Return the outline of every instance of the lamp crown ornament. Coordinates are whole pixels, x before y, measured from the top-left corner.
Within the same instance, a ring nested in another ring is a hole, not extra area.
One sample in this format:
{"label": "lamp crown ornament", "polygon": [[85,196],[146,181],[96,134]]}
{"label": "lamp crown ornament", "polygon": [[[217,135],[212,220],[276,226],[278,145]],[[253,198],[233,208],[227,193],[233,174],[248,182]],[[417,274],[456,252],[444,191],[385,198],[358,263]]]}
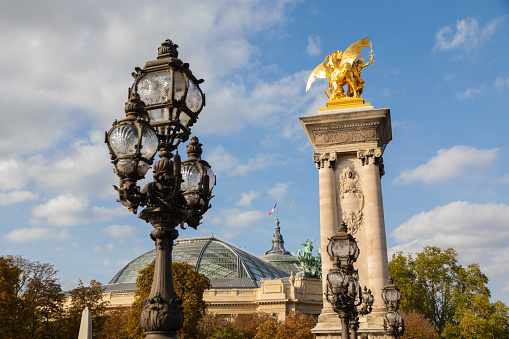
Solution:
{"label": "lamp crown ornament", "polygon": [[201,158],[201,155],[203,151],[202,148],[203,145],[199,142],[198,138],[194,136],[194,137],[191,138],[191,140],[186,149],[187,154],[190,160],[196,160]]}
{"label": "lamp crown ornament", "polygon": [[173,43],[171,39],[166,39],[165,41],[161,43],[161,45],[158,49],[158,59],[166,58],[169,57],[178,58],[178,45]]}
{"label": "lamp crown ornament", "polygon": [[138,93],[135,93],[130,90],[129,91],[129,96],[128,100],[125,104],[125,110],[126,116],[129,116],[129,114],[134,114],[141,117],[145,114],[145,105],[143,101],[142,102]]}
{"label": "lamp crown ornament", "polygon": [[[203,215],[211,206],[212,189],[215,184],[215,176],[209,164],[201,158],[202,146],[197,137],[192,137],[187,149],[188,159],[182,162],[178,150],[179,145],[189,139],[191,130],[205,104],[205,97],[199,86],[204,80],[197,80],[189,69],[189,65],[178,59],[177,45],[167,38],[159,47],[157,60],[148,61],[143,68],[136,67],[133,76],[135,80],[128,93],[128,100],[124,106],[126,118],[113,123],[113,127],[106,133],[105,141],[109,149],[114,167],[114,172],[119,178],[119,186],[113,186],[119,195],[118,201],[137,215],[139,207],[143,208],[138,217],[151,224],[154,228],[150,235],[156,246],[156,261],[152,288],[148,298],[144,301],[140,320],[147,339],[170,338],[177,338],[177,332],[182,328],[184,316],[181,305],[182,301],[176,294],[173,283],[172,256],[173,241],[178,237],[177,225],[184,229],[184,223],[194,228],[199,225]],[[160,159],[153,166],[153,180],[142,189],[137,185],[138,180],[143,179],[153,162],[155,155],[159,152]]]}

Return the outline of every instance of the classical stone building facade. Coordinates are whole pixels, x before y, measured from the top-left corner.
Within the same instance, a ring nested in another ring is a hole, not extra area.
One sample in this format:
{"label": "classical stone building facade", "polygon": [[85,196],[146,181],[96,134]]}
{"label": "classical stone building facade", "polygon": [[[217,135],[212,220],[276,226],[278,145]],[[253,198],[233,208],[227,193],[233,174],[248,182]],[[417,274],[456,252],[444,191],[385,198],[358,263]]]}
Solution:
{"label": "classical stone building facade", "polygon": [[[298,269],[298,263],[295,256],[285,250],[283,238],[280,232],[279,221],[276,221],[276,227],[271,250],[267,251],[265,256],[259,258],[233,245],[214,237],[195,238],[178,240],[173,251],[173,262],[186,262],[196,267],[197,271],[206,275],[211,282],[212,288],[204,293],[204,298],[208,305],[208,311],[226,319],[234,317],[239,314],[246,314],[256,312],[263,312],[275,315],[280,319],[284,319],[291,311],[295,311],[318,316],[322,307],[322,288],[320,280],[302,277],[294,277]],[[155,250],[146,253],[135,259],[118,272],[108,285],[103,285],[106,289],[103,300],[109,302],[111,306],[129,306],[134,300],[135,282],[139,271],[155,261]]]}

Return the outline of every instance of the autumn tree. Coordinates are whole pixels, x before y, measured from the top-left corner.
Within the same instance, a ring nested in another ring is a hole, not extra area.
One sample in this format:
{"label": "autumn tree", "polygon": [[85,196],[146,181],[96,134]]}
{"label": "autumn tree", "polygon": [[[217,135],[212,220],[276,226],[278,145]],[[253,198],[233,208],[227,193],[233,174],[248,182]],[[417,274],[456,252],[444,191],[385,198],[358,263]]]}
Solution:
{"label": "autumn tree", "polygon": [[[506,306],[500,302],[492,304],[489,300],[490,292],[487,286],[488,280],[487,276],[482,273],[478,264],[471,264],[465,268],[457,262],[457,252],[451,248],[445,250],[435,247],[425,247],[422,252],[405,256],[400,252],[394,253],[389,266],[389,274],[400,289],[402,294],[401,310],[408,313],[415,312],[430,320],[438,335],[449,338],[477,338],[477,334],[495,332],[506,333],[508,321]],[[498,305],[498,312],[493,311]]]}
{"label": "autumn tree", "polygon": [[[186,263],[176,263],[172,263],[174,279],[175,290],[178,296],[183,299],[184,315],[184,324],[178,335],[179,339],[197,339],[199,335],[198,324],[200,320],[204,315],[206,310],[206,303],[203,299],[204,292],[211,287],[210,282],[206,276],[195,271],[194,267]],[[152,283],[154,272],[154,265],[149,265],[145,269],[141,270],[137,279],[137,289],[135,293],[135,300],[131,307],[131,314],[129,317],[125,333],[126,337],[130,339],[140,339],[145,338],[140,323],[140,316],[142,308],[142,303],[149,295]]]}
{"label": "autumn tree", "polygon": [[404,313],[406,312],[400,312],[400,313],[404,320],[405,329],[404,334],[400,339],[437,339],[438,336],[435,330],[430,321],[421,314],[414,312]]}
{"label": "autumn tree", "polygon": [[254,339],[292,339],[296,338],[303,339],[313,339],[314,335],[311,333],[311,329],[315,326],[317,321],[314,317],[297,312],[291,312],[283,321],[279,322],[276,317],[269,316],[264,319],[267,319],[257,327],[257,332]]}
{"label": "autumn tree", "polygon": [[306,315],[299,312],[291,312],[279,326],[276,338],[279,339],[289,339],[293,338],[308,339],[313,339],[314,335],[311,333],[311,329],[314,328],[317,322],[315,318],[309,315]]}
{"label": "autumn tree", "polygon": [[1,256],[0,259],[0,338],[7,338],[19,336],[19,326],[17,326],[17,315],[21,310],[19,306],[20,302],[16,292],[16,287],[21,270],[16,265],[13,258],[8,256],[7,257]]}
{"label": "autumn tree", "polygon": [[80,279],[78,286],[74,289],[70,291],[68,296],[69,300],[69,307],[67,308],[65,317],[62,322],[64,324],[62,329],[67,338],[76,338],[78,337],[82,314],[85,307],[89,307],[92,317],[92,322],[93,332],[100,332],[104,323],[107,306],[107,302],[102,301],[103,294],[105,289],[100,283],[92,279],[87,287],[86,287]]}
{"label": "autumn tree", "polygon": [[93,330],[94,336],[100,339],[126,339],[125,331],[125,327],[129,316],[131,312],[129,307],[112,307],[108,308],[104,316],[104,321],[102,327],[98,330]]}
{"label": "autumn tree", "polygon": [[258,326],[263,323],[267,321],[274,320],[275,318],[267,313],[261,312],[255,312],[257,313],[243,314],[239,314],[234,320],[234,325],[237,327],[242,329],[244,333],[246,339],[253,339],[256,335]]}
{"label": "autumn tree", "polygon": [[63,296],[57,276],[57,272],[52,265],[45,263],[33,262],[20,256],[0,256],[0,338],[55,338],[54,324],[54,320],[61,316],[63,307]]}

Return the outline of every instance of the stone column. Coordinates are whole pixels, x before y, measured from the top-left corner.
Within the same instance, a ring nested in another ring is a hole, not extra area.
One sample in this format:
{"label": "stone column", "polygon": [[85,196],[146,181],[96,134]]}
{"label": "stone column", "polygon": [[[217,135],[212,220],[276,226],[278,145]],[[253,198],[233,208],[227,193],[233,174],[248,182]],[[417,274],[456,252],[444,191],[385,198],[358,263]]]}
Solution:
{"label": "stone column", "polygon": [[[370,289],[375,297],[374,309],[371,314],[360,319],[359,334],[368,333],[371,338],[384,336],[383,323],[383,315],[385,308],[381,295],[382,289],[386,284],[388,276],[387,251],[380,176],[383,174],[382,155],[385,147],[392,138],[389,109],[374,109],[370,107],[358,107],[347,109],[336,109],[318,112],[315,116],[301,117],[300,120],[315,151],[313,159],[319,169],[320,221],[320,233],[322,260],[323,291],[326,292],[325,280],[332,265],[326,250],[328,240],[338,229],[339,222],[344,221],[359,244],[360,255],[354,267],[359,270],[360,284]],[[312,331],[319,338],[330,339],[341,338],[341,321],[325,297],[323,307],[317,326]]]}
{"label": "stone column", "polygon": [[364,215],[364,226],[365,230],[363,236],[364,243],[362,249],[366,261],[369,287],[375,297],[375,301],[373,305],[373,313],[385,313],[385,305],[381,297],[381,291],[386,284],[388,279],[388,264],[386,238],[382,196],[381,187],[381,177],[384,173],[382,155],[380,148],[375,149],[361,150],[357,153],[358,158],[362,161],[362,172],[361,177],[365,203],[363,211]]}
{"label": "stone column", "polygon": [[[322,272],[328,272],[332,267],[332,262],[327,254],[327,250],[328,238],[338,230],[338,225],[337,202],[336,198],[337,194],[335,179],[335,164],[337,159],[336,152],[329,152],[327,153],[314,153],[313,159],[319,171],[319,190],[320,212],[320,236]],[[323,299],[323,305],[322,314],[326,314],[335,315],[330,303],[328,303],[324,294]],[[323,291],[326,291],[326,279],[322,279],[322,285]]]}

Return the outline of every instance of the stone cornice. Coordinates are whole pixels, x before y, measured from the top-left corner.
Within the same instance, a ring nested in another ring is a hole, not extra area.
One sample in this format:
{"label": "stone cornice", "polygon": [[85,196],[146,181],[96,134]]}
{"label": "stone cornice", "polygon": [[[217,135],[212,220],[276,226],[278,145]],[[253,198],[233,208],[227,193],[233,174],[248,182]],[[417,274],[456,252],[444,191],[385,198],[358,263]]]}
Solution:
{"label": "stone cornice", "polygon": [[313,116],[301,117],[300,119],[312,146],[319,153],[331,151],[346,152],[356,152],[360,149],[379,148],[383,150],[392,138],[390,115],[390,109],[375,109],[369,110],[349,112],[348,111],[330,114],[321,114]]}

